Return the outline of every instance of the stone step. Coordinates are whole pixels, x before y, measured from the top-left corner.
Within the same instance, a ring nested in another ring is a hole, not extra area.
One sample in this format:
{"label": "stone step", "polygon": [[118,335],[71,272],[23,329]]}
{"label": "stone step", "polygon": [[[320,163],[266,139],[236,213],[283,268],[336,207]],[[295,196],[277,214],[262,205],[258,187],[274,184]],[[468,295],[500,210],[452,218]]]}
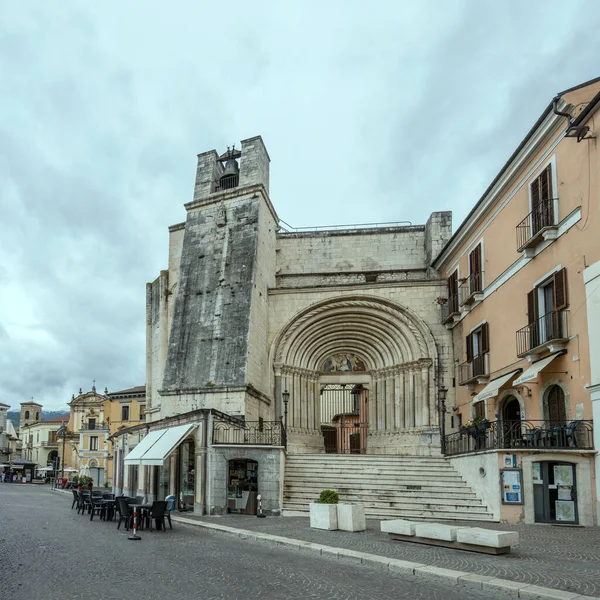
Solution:
{"label": "stone step", "polygon": [[[381,519],[402,518],[412,520],[428,520],[433,519],[440,520],[479,521],[494,522],[491,513],[455,512],[420,510],[396,509],[365,509],[366,518]],[[288,504],[284,504],[283,511],[283,516],[309,516],[308,507],[303,508],[292,506]]]}
{"label": "stone step", "polygon": [[328,482],[350,486],[369,487],[383,485],[437,485],[441,487],[446,487],[450,485],[460,487],[466,485],[463,479],[458,475],[454,475],[431,477],[418,475],[404,474],[396,474],[388,473],[377,476],[348,474],[331,472],[314,475],[306,472],[290,474],[286,471],[286,479],[289,481],[294,481],[298,483],[311,483],[321,482],[325,484]]}
{"label": "stone step", "polygon": [[382,474],[398,472],[409,473],[420,473],[436,475],[439,474],[455,474],[454,470],[450,468],[446,468],[430,466],[426,467],[420,466],[398,465],[397,466],[383,465],[374,465],[370,466],[353,464],[341,467],[337,465],[324,465],[317,464],[313,465],[286,465],[286,470],[290,472],[303,472],[309,470],[319,469],[319,470],[349,473],[365,473]]}
{"label": "stone step", "polygon": [[308,503],[315,500],[323,489],[336,489],[342,501],[364,503],[366,515],[372,518],[436,519],[493,521],[492,514],[447,460],[441,457],[407,457],[371,455],[292,455],[286,460],[284,487],[284,513],[308,514]]}
{"label": "stone step", "polygon": [[375,465],[384,467],[386,466],[395,467],[399,465],[404,465],[412,467],[435,467],[452,469],[452,467],[446,460],[427,460],[414,457],[410,460],[404,460],[380,458],[374,459],[360,457],[358,458],[322,458],[333,456],[342,456],[337,454],[318,455],[314,458],[298,458],[288,457],[286,460],[286,466],[306,465],[307,466],[323,465],[328,466],[356,466],[369,467]]}
{"label": "stone step", "polygon": [[[340,502],[360,503],[367,507],[375,509],[382,508],[400,508],[415,509],[442,510],[453,513],[458,511],[479,512],[488,513],[487,509],[479,500],[469,501],[455,501],[447,502],[437,499],[431,499],[421,502],[411,498],[396,498],[393,500],[388,499],[384,501],[374,501],[368,498],[341,496]],[[307,505],[315,501],[316,496],[301,497],[297,496],[290,497],[284,493],[284,506],[289,504],[300,505]]]}
{"label": "stone step", "polygon": [[[336,488],[339,494],[342,489],[345,497],[352,496],[371,497],[386,501],[392,495],[401,495],[413,498],[421,498],[428,499],[433,497],[437,498],[450,500],[455,499],[477,499],[477,495],[468,488],[457,490],[426,490],[422,489],[418,490],[395,487],[380,488],[376,490],[365,488]],[[284,489],[288,495],[297,495],[301,496],[309,494],[313,497],[316,492],[317,496],[324,488],[315,485],[307,486],[298,486],[291,484],[285,484]]]}

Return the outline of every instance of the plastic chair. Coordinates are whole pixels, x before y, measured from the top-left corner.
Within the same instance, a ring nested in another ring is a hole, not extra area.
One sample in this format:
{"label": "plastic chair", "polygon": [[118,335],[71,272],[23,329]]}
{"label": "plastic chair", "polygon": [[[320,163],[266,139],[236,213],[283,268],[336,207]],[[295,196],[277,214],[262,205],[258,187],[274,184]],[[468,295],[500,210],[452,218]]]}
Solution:
{"label": "plastic chair", "polygon": [[93,521],[94,514],[98,514],[98,516],[102,519],[105,507],[102,501],[102,496],[94,495],[93,492],[90,501],[90,521]]}
{"label": "plastic chair", "polygon": [[577,448],[578,446],[576,435],[575,436],[577,428],[581,422],[581,420],[572,421],[566,428],[564,432],[566,445],[569,446],[569,441],[572,441],[573,447]]}
{"label": "plastic chair", "polygon": [[166,531],[165,523],[167,502],[165,501],[156,501],[152,503],[152,507],[148,514],[148,518],[150,522],[150,529],[152,532],[152,525],[153,521],[156,521],[157,529],[159,529],[159,524],[160,522],[163,531]]}
{"label": "plastic chair", "polygon": [[172,529],[171,514],[175,509],[176,498],[174,495],[170,495],[165,498],[165,500],[167,504],[165,515],[169,523],[170,529]]}
{"label": "plastic chair", "polygon": [[77,490],[72,490],[73,498],[73,502],[71,508],[72,510],[79,501],[79,496]]}
{"label": "plastic chair", "polygon": [[125,529],[129,530],[128,529],[132,519],[132,514],[131,509],[124,498],[120,497],[116,499],[118,508],[119,516],[118,524],[117,529],[120,529],[121,522],[125,521]]}

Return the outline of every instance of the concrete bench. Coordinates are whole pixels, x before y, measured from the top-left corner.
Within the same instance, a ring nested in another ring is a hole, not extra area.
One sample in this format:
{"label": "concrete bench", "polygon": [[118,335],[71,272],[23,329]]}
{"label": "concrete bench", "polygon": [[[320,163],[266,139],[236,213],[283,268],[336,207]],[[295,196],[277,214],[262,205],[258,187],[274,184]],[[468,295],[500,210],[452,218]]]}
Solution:
{"label": "concrete bench", "polygon": [[381,522],[381,532],[389,534],[392,539],[397,540],[459,549],[490,554],[502,554],[510,552],[511,547],[518,543],[518,532],[490,530],[476,527],[466,527],[435,523],[415,522],[404,520],[388,520]]}

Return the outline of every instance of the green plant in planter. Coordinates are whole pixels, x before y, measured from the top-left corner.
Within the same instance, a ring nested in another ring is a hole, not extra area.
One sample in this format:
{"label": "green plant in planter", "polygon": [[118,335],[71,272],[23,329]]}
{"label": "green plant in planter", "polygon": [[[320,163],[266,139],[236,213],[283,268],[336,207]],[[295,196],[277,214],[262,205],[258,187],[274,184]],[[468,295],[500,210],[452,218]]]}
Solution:
{"label": "green plant in planter", "polygon": [[326,489],[321,492],[319,498],[318,503],[323,504],[339,504],[339,494],[335,491],[330,489]]}
{"label": "green plant in planter", "polygon": [[109,487],[110,489],[110,485],[108,480],[107,479],[104,483],[104,488],[108,489]]}

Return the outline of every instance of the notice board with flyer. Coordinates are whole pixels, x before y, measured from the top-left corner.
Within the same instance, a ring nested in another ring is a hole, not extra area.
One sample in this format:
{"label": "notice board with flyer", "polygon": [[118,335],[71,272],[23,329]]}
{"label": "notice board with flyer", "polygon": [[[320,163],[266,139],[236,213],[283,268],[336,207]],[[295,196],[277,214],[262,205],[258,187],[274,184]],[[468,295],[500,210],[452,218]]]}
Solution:
{"label": "notice board with flyer", "polygon": [[521,469],[503,469],[500,471],[501,477],[501,484],[502,504],[523,504],[522,471]]}

